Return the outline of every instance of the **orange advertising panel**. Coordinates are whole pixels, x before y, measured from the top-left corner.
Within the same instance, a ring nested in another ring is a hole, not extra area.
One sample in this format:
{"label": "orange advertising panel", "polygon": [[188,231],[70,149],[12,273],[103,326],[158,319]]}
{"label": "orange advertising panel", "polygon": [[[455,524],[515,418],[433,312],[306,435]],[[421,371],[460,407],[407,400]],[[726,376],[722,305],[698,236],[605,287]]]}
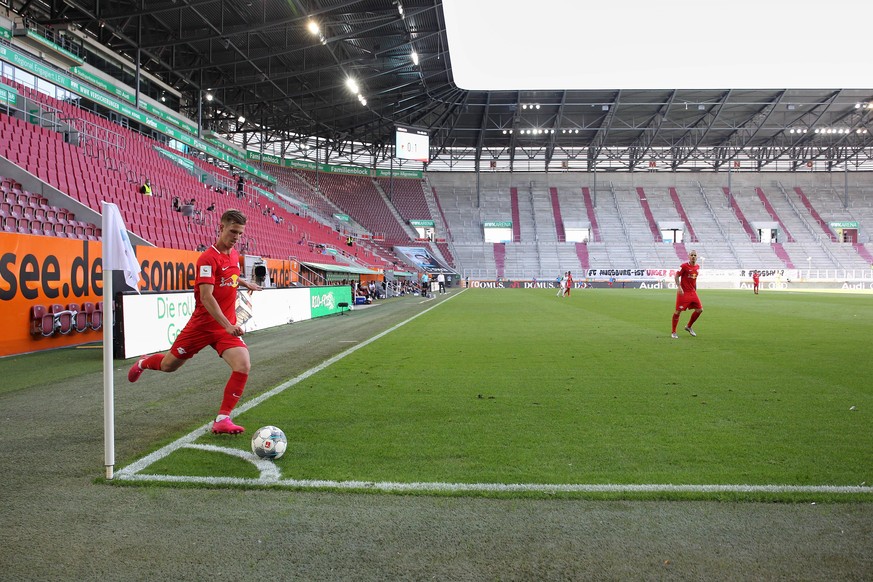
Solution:
{"label": "orange advertising panel", "polygon": [[137,246],[135,251],[142,270],[139,288],[141,292],[154,291],[167,291],[190,290],[194,288],[196,262],[201,253],[196,251],[169,249],[141,246]]}
{"label": "orange advertising panel", "polygon": [[[102,330],[91,328],[87,325],[78,325],[68,306],[75,304],[83,311],[83,304],[103,301],[102,258],[102,243],[93,241],[64,239],[54,237],[0,233],[0,315],[4,324],[4,332],[0,337],[0,356],[5,356],[102,340]],[[53,310],[61,314],[54,319],[51,314]]]}
{"label": "orange advertising panel", "polygon": [[296,272],[292,280],[292,273],[291,261],[287,260],[266,258],[266,263],[271,283],[278,288],[286,288],[290,286],[292,281],[296,281]]}
{"label": "orange advertising panel", "polygon": [[[0,337],[0,357],[98,341],[102,340],[101,315],[84,314],[86,302],[94,306],[103,300],[102,259],[102,243],[96,242],[0,232],[0,315],[6,327],[5,333]],[[199,252],[142,246],[136,246],[135,251],[142,270],[139,288],[141,292],[163,292],[193,289]],[[288,287],[298,278],[295,266],[289,260],[266,259],[274,287]]]}

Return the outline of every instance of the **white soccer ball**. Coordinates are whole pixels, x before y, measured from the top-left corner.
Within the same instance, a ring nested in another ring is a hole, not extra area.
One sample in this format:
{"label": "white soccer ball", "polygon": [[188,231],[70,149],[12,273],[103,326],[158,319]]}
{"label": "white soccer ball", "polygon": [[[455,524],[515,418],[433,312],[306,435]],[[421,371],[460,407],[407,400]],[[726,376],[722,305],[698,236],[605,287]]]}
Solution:
{"label": "white soccer ball", "polygon": [[260,428],[253,434],[251,442],[251,447],[254,454],[261,458],[272,459],[278,459],[283,455],[287,448],[287,438],[283,431],[277,427],[269,425]]}

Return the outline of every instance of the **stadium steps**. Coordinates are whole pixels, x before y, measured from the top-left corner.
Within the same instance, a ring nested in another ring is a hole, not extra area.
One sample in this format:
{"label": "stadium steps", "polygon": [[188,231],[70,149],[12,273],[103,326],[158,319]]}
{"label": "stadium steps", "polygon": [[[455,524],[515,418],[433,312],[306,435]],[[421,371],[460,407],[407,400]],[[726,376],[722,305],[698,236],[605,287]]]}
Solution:
{"label": "stadium steps", "polygon": [[815,222],[819,225],[822,230],[832,242],[837,242],[836,235],[830,229],[827,223],[822,218],[806,195],[800,187],[795,187],[794,190],[803,204],[807,209]]}
{"label": "stadium steps", "polygon": [[736,196],[733,195],[731,188],[723,187],[723,192],[728,200],[731,208],[745,231],[748,235],[751,242],[757,242],[758,238],[756,231],[751,225],[737,202]]}
{"label": "stadium steps", "polygon": [[591,226],[593,242],[602,242],[602,239],[592,198],[588,187],[582,187],[583,196],[584,198],[587,215]]}
{"label": "stadium steps", "polygon": [[781,219],[761,187],[755,187],[756,193],[769,214],[779,225],[781,231],[786,237],[786,242],[795,242],[794,238]]}
{"label": "stadium steps", "polygon": [[660,230],[656,222],[653,214],[651,210],[645,190],[641,187],[637,187],[636,190],[644,214],[655,242],[660,242],[662,237]]}
{"label": "stadium steps", "polygon": [[556,187],[550,187],[549,190],[555,224],[555,229],[558,242],[566,242],[566,235],[560,204],[558,197],[558,191]]}

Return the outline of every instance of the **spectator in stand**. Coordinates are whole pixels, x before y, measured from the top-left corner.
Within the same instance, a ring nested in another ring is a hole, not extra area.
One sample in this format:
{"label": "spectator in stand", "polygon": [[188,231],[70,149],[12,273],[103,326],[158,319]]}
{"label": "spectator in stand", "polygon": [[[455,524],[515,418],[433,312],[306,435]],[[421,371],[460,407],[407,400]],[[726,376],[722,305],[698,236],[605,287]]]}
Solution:
{"label": "spectator in stand", "polygon": [[174,196],[172,200],[172,206],[173,210],[177,212],[181,212],[182,206],[180,198],[178,196]]}
{"label": "spectator in stand", "polygon": [[146,196],[152,196],[152,189],[150,183],[150,181],[147,177],[144,182],[140,188],[140,193]]}
{"label": "spectator in stand", "polygon": [[237,195],[238,199],[245,197],[244,190],[245,181],[241,173],[237,181]]}

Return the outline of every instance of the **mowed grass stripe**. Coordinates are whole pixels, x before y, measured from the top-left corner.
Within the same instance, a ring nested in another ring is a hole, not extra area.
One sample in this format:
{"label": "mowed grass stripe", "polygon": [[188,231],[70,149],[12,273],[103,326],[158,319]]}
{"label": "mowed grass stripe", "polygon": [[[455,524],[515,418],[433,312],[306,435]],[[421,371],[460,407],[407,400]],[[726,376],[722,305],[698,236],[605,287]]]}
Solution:
{"label": "mowed grass stripe", "polygon": [[[584,290],[564,300],[547,290],[471,290],[427,313],[240,416],[247,425],[277,424],[289,434],[290,450],[278,463],[284,477],[305,481],[405,483],[662,484],[703,485],[855,486],[871,482],[873,439],[866,416],[873,402],[862,372],[870,337],[873,306],[869,296],[765,294],[702,291],[706,310],[697,327],[699,337],[668,338],[674,293],[632,290]],[[170,457],[145,472],[177,475],[202,474]],[[208,434],[202,442],[221,442]]]}

